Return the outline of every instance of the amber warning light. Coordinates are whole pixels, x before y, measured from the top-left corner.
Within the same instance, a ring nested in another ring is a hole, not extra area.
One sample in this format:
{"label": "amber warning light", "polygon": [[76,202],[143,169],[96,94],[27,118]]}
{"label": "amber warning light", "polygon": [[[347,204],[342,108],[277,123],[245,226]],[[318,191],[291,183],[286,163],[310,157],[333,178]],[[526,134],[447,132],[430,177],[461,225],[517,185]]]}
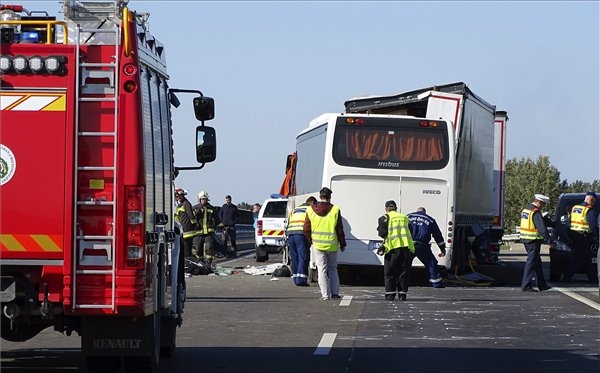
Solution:
{"label": "amber warning light", "polygon": [[420,121],[419,125],[422,127],[437,127],[439,123],[435,121]]}
{"label": "amber warning light", "polygon": [[365,120],[362,118],[353,118],[349,117],[351,118],[346,118],[346,123],[349,124],[355,124],[360,125],[365,124]]}

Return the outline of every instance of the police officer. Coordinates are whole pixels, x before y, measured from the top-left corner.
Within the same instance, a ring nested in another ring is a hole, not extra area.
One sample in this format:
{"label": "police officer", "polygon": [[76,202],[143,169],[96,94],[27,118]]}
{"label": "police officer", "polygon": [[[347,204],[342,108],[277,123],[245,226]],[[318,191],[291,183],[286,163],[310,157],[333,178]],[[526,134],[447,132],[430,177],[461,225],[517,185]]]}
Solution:
{"label": "police officer", "polygon": [[289,248],[292,270],[292,277],[296,286],[309,286],[308,281],[308,269],[310,257],[310,247],[303,231],[304,223],[306,219],[306,207],[315,205],[317,201],[315,197],[311,196],[302,204],[294,209],[290,216],[286,230],[287,242]]}
{"label": "police officer", "polygon": [[528,205],[522,210],[520,226],[520,240],[524,245],[527,253],[527,257],[522,278],[521,286],[521,290],[525,292],[537,292],[532,286],[532,282],[534,275],[539,291],[542,291],[550,289],[544,278],[540,253],[541,245],[544,239],[549,240],[549,234],[543,217],[540,211],[549,201],[549,197],[541,194],[536,194],[532,203]]}
{"label": "police officer", "polygon": [[408,225],[409,221],[407,216],[398,212],[395,201],[390,200],[385,203],[385,208],[386,214],[378,218],[377,234],[384,239],[383,246],[379,248],[377,254],[384,255],[384,269],[385,299],[391,301],[395,299],[396,293],[398,293],[398,299],[402,301],[406,301],[408,286],[409,276],[412,260],[415,249]]}
{"label": "police officer", "polygon": [[213,264],[212,264],[215,257],[215,229],[219,222],[218,214],[214,206],[209,203],[209,196],[207,192],[201,191],[198,195],[198,199],[199,203],[193,207],[194,213],[199,226],[199,234],[194,237],[195,246],[198,254],[204,260],[208,267],[214,269]]}
{"label": "police officer", "polygon": [[594,241],[598,241],[598,225],[593,208],[597,200],[597,195],[593,192],[588,192],[583,202],[572,207],[571,214],[570,236],[573,242],[573,256],[561,281],[571,281],[573,275],[582,267],[589,280],[595,282],[596,278],[590,256],[590,249]]}
{"label": "police officer", "polygon": [[330,203],[332,190],[324,186],[319,193],[320,202],[313,206],[308,206],[306,212],[306,217],[303,229],[305,235],[310,245],[314,246],[315,261],[317,266],[318,276],[318,282],[321,293],[321,300],[336,299],[342,298],[339,294],[339,279],[337,267],[337,253],[338,249],[343,252],[346,246],[345,236],[342,223],[341,213],[339,207]]}
{"label": "police officer", "polygon": [[430,243],[432,235],[441,252],[437,255],[443,258],[446,254],[445,241],[437,223],[434,218],[426,214],[426,209],[423,207],[419,207],[416,212],[408,213],[409,222],[409,226],[414,243],[416,256],[424,265],[428,273],[431,286],[435,288],[444,288],[438,268],[438,263],[434,255],[431,250],[431,245]]}
{"label": "police officer", "polygon": [[194,215],[192,205],[186,197],[187,192],[181,188],[175,188],[175,197],[178,203],[176,210],[177,218],[182,227],[183,233],[183,244],[185,256],[188,258],[193,256],[193,238],[199,233],[196,219]]}

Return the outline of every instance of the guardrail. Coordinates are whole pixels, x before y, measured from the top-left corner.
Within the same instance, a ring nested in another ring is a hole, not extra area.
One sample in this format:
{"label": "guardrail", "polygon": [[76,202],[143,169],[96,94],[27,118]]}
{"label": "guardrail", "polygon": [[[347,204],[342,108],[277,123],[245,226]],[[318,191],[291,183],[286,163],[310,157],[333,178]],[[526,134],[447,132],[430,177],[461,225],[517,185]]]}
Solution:
{"label": "guardrail", "polygon": [[[255,239],[255,230],[252,224],[238,224],[234,227],[236,227],[236,242],[239,244],[245,244],[254,243]],[[223,236],[221,231],[217,229],[215,233],[218,239],[221,243],[223,240]]]}

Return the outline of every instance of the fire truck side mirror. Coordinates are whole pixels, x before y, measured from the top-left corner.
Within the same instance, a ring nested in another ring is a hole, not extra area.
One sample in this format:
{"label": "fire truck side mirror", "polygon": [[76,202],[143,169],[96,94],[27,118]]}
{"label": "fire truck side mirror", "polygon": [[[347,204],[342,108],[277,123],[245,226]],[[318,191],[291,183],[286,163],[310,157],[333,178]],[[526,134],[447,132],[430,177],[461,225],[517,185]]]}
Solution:
{"label": "fire truck side mirror", "polygon": [[202,163],[207,163],[215,161],[216,157],[216,132],[213,127],[205,126],[198,126],[196,129],[196,154],[197,162]]}
{"label": "fire truck side mirror", "polygon": [[197,120],[202,121],[212,120],[215,114],[214,107],[214,99],[209,97],[195,97],[193,100],[194,109],[195,115]]}

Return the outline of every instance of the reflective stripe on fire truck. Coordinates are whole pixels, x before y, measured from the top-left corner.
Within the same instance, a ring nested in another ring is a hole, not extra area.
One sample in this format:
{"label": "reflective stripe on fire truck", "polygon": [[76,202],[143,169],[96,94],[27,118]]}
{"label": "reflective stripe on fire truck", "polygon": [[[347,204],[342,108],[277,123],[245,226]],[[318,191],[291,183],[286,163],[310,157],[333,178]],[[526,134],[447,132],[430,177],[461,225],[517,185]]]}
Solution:
{"label": "reflective stripe on fire truck", "polygon": [[0,234],[0,251],[21,252],[62,252],[63,250],[56,242],[62,242],[62,235],[42,235],[30,234],[32,235],[24,234]]}
{"label": "reflective stripe on fire truck", "polygon": [[66,94],[62,93],[42,93],[38,92],[34,93],[29,92],[9,93],[3,92],[0,96],[0,109],[8,111],[66,111]]}
{"label": "reflective stripe on fire truck", "polygon": [[284,230],[263,230],[263,232],[262,236],[283,236],[284,234]]}

